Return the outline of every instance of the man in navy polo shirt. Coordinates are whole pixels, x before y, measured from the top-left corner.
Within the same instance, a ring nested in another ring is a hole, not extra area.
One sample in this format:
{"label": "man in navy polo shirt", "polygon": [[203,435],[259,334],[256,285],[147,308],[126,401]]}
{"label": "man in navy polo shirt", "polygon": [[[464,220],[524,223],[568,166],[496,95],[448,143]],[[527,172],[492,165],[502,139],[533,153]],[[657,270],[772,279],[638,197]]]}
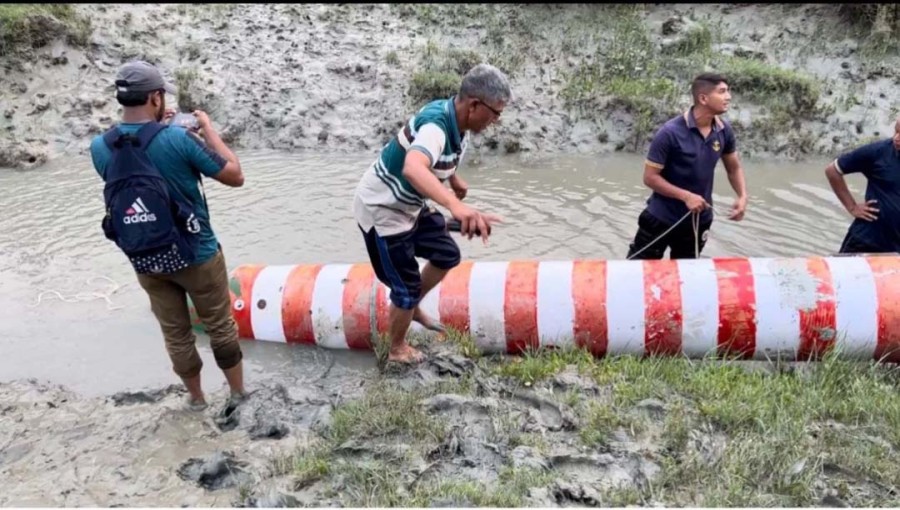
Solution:
{"label": "man in navy polo shirt", "polygon": [[[883,253],[900,251],[900,118],[895,123],[894,137],[865,145],[842,155],[827,166],[825,172],[833,191],[847,211],[855,218],[851,224],[840,248],[840,253]],[[865,195],[865,202],[856,202],[849,190],[843,176],[851,173],[861,173],[867,180]]]}
{"label": "man in navy polo shirt", "polygon": [[[719,74],[705,73],[694,78],[692,85],[693,106],[685,113],[667,121],[654,136],[645,163],[643,181],[652,191],[645,208],[639,216],[637,233],[629,248],[627,259],[661,259],[668,247],[672,259],[695,258],[704,247],[713,218],[712,195],[715,168],[719,160],[723,161],[731,185],[737,196],[729,218],[737,222],[743,218],[747,204],[747,196],[743,169],[736,150],[735,137],[730,125],[718,116],[727,112],[731,96],[726,79]],[[693,218],[688,218],[689,212],[699,215],[696,226]]]}

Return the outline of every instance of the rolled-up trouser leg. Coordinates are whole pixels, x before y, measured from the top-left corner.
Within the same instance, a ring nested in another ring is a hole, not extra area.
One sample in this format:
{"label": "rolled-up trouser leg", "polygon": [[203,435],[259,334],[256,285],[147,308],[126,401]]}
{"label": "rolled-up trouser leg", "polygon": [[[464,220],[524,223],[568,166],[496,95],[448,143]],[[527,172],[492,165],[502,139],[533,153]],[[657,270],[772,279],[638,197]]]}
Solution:
{"label": "rolled-up trouser leg", "polygon": [[[173,366],[173,371],[182,378],[192,378],[199,374],[203,364],[195,345],[195,336],[191,328],[191,322],[184,288],[173,280],[178,273],[172,275],[138,275],[138,280],[149,296],[152,310],[157,319],[164,337],[166,348]],[[179,273],[190,270],[189,267]]]}
{"label": "rolled-up trouser leg", "polygon": [[221,249],[211,260],[184,270],[185,274],[181,282],[190,294],[198,316],[203,323],[210,338],[210,345],[219,368],[226,370],[235,367],[242,359],[242,353],[239,342],[237,328],[231,313],[231,303],[228,285],[228,275],[224,255]]}

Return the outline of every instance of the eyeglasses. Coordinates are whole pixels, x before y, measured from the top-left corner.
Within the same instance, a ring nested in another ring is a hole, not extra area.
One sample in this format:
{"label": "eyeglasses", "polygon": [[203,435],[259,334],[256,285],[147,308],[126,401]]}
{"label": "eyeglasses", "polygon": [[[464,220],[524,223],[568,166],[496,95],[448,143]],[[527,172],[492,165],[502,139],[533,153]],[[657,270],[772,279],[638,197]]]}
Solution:
{"label": "eyeglasses", "polygon": [[502,112],[495,109],[483,101],[479,100],[477,102],[483,105],[491,111],[498,117],[500,117],[502,113]]}

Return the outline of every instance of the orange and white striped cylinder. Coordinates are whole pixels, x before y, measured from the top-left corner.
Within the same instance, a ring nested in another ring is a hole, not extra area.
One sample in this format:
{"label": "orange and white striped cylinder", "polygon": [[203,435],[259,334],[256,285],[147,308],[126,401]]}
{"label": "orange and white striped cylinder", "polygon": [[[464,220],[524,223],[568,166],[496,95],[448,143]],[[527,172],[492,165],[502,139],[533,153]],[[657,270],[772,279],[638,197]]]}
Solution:
{"label": "orange and white striped cylinder", "polygon": [[[747,359],[817,360],[824,351],[836,346],[842,356],[900,362],[900,256],[871,256],[867,257],[784,258],[721,258],[686,260],[614,260],[462,262],[421,303],[424,311],[449,326],[469,334],[483,351],[515,353],[542,346],[579,346],[598,356],[628,354],[637,355],[734,356]],[[388,289],[377,280],[369,263],[279,266],[243,265],[231,274],[232,310],[242,338],[279,342],[312,344],[335,349],[370,349],[375,335],[388,331]]]}

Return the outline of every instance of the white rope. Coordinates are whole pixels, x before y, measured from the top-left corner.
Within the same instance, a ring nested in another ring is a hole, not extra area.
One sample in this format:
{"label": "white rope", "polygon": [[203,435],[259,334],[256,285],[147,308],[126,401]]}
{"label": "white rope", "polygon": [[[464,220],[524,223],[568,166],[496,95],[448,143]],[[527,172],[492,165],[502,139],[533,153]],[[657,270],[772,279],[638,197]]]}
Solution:
{"label": "white rope", "polygon": [[692,221],[695,245],[695,259],[699,259],[700,250],[699,245],[699,220],[700,212],[695,210],[692,217]]}
{"label": "white rope", "polygon": [[40,306],[44,299],[44,296],[48,295],[57,297],[60,301],[68,303],[82,302],[91,301],[97,299],[102,299],[106,301],[106,306],[107,310],[115,310],[123,308],[122,306],[115,306],[110,297],[118,292],[132,283],[132,282],[121,284],[105,276],[96,276],[86,280],[89,286],[93,281],[100,279],[105,280],[112,285],[106,292],[91,291],[93,292],[82,292],[72,295],[66,296],[56,290],[48,290],[44,291],[39,294],[35,303],[29,306],[33,308]]}
{"label": "white rope", "polygon": [[670,232],[674,229],[692,213],[692,211],[688,211],[685,215],[680,218],[677,222],[670,227],[664,232],[658,236],[653,240],[631,256],[626,258],[626,260],[630,260],[636,257],[644,251],[663,238]]}
{"label": "white rope", "polygon": [[[631,256],[626,258],[626,260],[631,260],[663,238],[674,229],[689,216],[693,215],[692,220],[692,224],[694,236],[695,252],[695,258],[699,258],[700,253],[699,238],[700,212],[689,211],[678,220],[678,221],[657,237]],[[719,215],[714,208],[709,208],[715,215]]]}

